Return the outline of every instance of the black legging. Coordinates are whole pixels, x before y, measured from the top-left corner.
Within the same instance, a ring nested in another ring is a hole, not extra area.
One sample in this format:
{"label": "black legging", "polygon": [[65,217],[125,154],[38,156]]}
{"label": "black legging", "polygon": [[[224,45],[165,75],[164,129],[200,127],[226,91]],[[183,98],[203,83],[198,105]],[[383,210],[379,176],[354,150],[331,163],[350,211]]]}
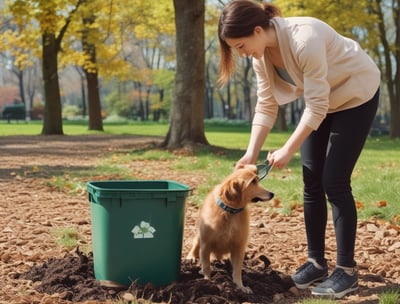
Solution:
{"label": "black legging", "polygon": [[366,103],[358,107],[334,113],[328,114],[318,129],[311,134],[301,147],[301,152],[303,167],[304,195],[304,209],[305,223],[308,245],[308,256],[319,260],[324,258],[325,242],[325,233],[327,221],[327,198],[331,205],[337,244],[337,260],[335,264],[346,267],[355,267],[354,252],[357,224],[357,212],[351,186],[351,175],[365,142],[377,110],[379,99],[379,88],[374,97]]}

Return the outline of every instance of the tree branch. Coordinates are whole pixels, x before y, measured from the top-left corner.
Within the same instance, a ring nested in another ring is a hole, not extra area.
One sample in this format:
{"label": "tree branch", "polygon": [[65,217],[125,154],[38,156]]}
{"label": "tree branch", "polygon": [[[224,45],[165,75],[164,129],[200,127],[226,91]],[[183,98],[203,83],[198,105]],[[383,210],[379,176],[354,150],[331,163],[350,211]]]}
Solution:
{"label": "tree branch", "polygon": [[61,29],[58,36],[56,38],[56,44],[57,50],[59,50],[61,45],[61,42],[66,32],[71,21],[72,17],[76,11],[77,11],[81,4],[85,3],[88,0],[78,0],[78,1],[75,7],[70,13],[66,20],[65,24],[64,25]]}

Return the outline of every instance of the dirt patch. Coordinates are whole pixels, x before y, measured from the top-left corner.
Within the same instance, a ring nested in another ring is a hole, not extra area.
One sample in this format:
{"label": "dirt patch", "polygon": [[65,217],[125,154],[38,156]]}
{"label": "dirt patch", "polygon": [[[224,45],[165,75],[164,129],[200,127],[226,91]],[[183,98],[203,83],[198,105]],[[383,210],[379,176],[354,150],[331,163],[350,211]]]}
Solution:
{"label": "dirt patch", "polygon": [[[211,282],[204,280],[198,273],[198,266],[184,263],[184,259],[191,245],[191,240],[195,232],[195,220],[197,209],[188,200],[183,242],[181,276],[179,281],[158,289],[150,286],[132,286],[124,291],[101,287],[93,276],[92,256],[70,251],[58,245],[52,233],[55,228],[73,227],[78,230],[80,248],[91,249],[91,231],[90,210],[87,195],[84,191],[71,195],[48,186],[48,181],[57,175],[73,170],[85,170],[97,165],[106,154],[117,152],[122,153],[159,142],[160,138],[147,138],[131,136],[105,136],[97,135],[75,137],[65,136],[44,137],[38,136],[0,137],[0,186],[3,196],[0,212],[0,303],[20,304],[25,303],[43,304],[76,302],[83,301],[88,304],[107,303],[107,299],[135,296],[150,298],[155,302],[191,303],[297,303],[310,295],[308,290],[302,292],[292,288],[290,276],[306,257],[306,242],[301,208],[294,210],[290,216],[282,216],[267,204],[255,204],[251,206],[251,229],[243,276],[245,285],[250,286],[255,293],[251,296],[242,294],[235,289],[231,280],[229,263],[215,263]],[[400,254],[399,229],[380,220],[359,221],[356,248],[356,258],[359,268],[360,280],[358,293],[346,297],[337,303],[379,303],[378,295],[385,290],[400,288]],[[194,176],[170,169],[176,160],[163,162],[162,179],[174,180],[195,187],[204,182],[208,173]],[[159,161],[136,161],[127,165],[133,177],[140,179],[159,179]],[[335,254],[335,239],[332,225],[330,221],[327,230],[327,256],[330,268],[334,268]],[[279,189],[274,189],[274,193],[279,193]]]}
{"label": "dirt patch", "polygon": [[188,262],[182,262],[180,278],[178,281],[166,286],[156,288],[150,284],[143,286],[134,284],[127,289],[109,288],[101,286],[94,278],[93,267],[93,259],[91,255],[86,255],[77,250],[75,254],[68,254],[62,258],[52,258],[43,264],[33,266],[27,273],[14,275],[16,279],[24,279],[39,283],[36,288],[41,293],[53,294],[58,293],[63,300],[78,302],[90,300],[96,300],[101,301],[122,299],[137,296],[144,299],[150,299],[155,302],[167,302],[172,304],[185,303],[241,303],[245,302],[254,303],[269,303],[280,294],[287,292],[293,285],[292,280],[286,275],[275,271],[270,268],[270,262],[267,257],[261,256],[256,259],[245,259],[243,278],[244,283],[252,288],[254,294],[247,294],[237,290],[230,277],[231,267],[229,261],[213,262],[213,281],[204,280],[199,273],[200,268]]}

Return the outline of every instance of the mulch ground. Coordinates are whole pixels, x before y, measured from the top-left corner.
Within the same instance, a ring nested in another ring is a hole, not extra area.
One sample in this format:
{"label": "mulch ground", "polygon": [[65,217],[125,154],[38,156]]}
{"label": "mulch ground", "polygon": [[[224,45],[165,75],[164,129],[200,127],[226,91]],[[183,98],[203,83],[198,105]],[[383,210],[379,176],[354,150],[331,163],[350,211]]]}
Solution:
{"label": "mulch ground", "polygon": [[273,301],[275,295],[287,292],[293,285],[292,280],[287,276],[272,270],[268,258],[264,256],[259,256],[259,264],[255,265],[256,259],[246,260],[243,279],[246,286],[252,286],[253,294],[248,294],[238,291],[235,287],[230,277],[231,269],[229,261],[213,262],[213,281],[204,280],[199,273],[200,268],[184,261],[181,266],[181,274],[178,281],[162,287],[155,287],[150,283],[143,286],[133,284],[128,288],[111,288],[102,286],[94,277],[92,255],[86,255],[78,250],[73,254],[68,254],[61,258],[51,258],[43,264],[35,265],[23,274],[16,274],[14,279],[24,279],[39,283],[35,289],[40,292],[51,294],[59,294],[62,299],[77,302],[95,299],[101,301],[116,299],[128,299],[136,296],[156,302],[163,303],[241,303],[245,302],[254,303],[268,303]]}
{"label": "mulch ground", "polygon": [[[134,284],[126,288],[113,288],[102,286],[94,277],[91,249],[91,231],[90,208],[85,189],[72,193],[49,186],[49,181],[54,181],[55,177],[61,175],[68,179],[67,173],[73,170],[88,170],[101,162],[105,155],[115,153],[121,154],[159,142],[158,138],[123,136],[94,135],[77,137],[67,136],[32,136],[0,137],[0,186],[2,193],[0,204],[0,303],[62,303],[81,302],[95,304],[123,299],[128,302],[136,297],[166,303],[300,303],[303,298],[311,297],[309,291],[298,291],[289,277],[306,258],[306,242],[301,208],[294,209],[290,216],[279,215],[270,204],[252,204],[250,238],[243,271],[243,282],[255,292],[250,295],[237,291],[231,280],[231,269],[228,261],[213,262],[212,281],[204,280],[199,273],[199,266],[186,262],[184,258],[191,245],[191,240],[195,232],[195,219],[197,211],[188,198],[183,241],[182,260],[179,280],[157,288],[149,284],[142,286]],[[400,228],[378,220],[359,221],[356,254],[360,275],[360,291],[343,299],[337,303],[379,303],[378,295],[384,291],[400,287]],[[125,165],[137,179],[160,179],[158,161],[138,161]],[[177,159],[163,162],[163,179],[175,180],[195,188],[207,178],[207,172],[202,176],[194,176],[169,169],[170,165]],[[79,237],[78,248],[69,250],[59,245],[53,230],[72,226],[77,229]],[[333,228],[330,221],[327,231],[327,257],[332,269],[335,259],[335,242]],[[279,193],[279,189],[274,189],[274,193]]]}

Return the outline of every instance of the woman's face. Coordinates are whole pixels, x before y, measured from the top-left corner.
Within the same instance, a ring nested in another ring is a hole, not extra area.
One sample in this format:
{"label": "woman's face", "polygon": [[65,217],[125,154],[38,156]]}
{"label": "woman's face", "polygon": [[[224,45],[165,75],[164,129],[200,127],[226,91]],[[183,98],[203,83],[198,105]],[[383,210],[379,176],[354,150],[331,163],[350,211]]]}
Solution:
{"label": "woman's face", "polygon": [[253,57],[259,60],[263,56],[266,46],[266,40],[264,34],[264,30],[260,27],[256,26],[253,33],[251,36],[236,38],[226,38],[225,41],[232,49],[236,49],[240,57]]}

